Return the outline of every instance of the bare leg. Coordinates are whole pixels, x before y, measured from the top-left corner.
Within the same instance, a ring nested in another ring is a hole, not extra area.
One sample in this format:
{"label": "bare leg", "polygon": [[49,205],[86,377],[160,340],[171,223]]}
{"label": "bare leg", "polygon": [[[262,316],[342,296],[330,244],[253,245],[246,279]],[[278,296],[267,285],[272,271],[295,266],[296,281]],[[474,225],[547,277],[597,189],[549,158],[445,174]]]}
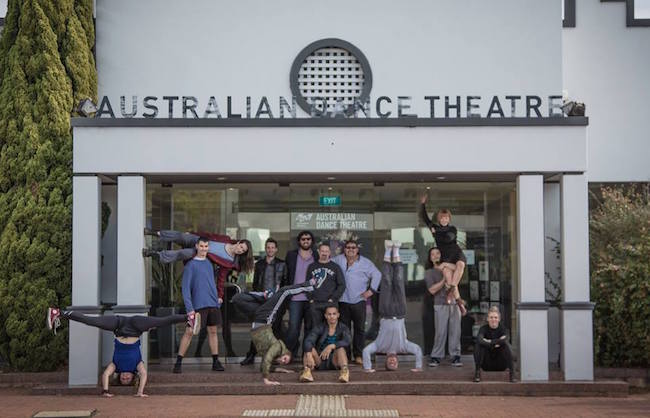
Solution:
{"label": "bare leg", "polygon": [[185,332],[183,335],[179,344],[179,348],[178,355],[184,357],[190,345],[192,337],[193,336],[192,329],[188,327],[186,327]]}
{"label": "bare leg", "polygon": [[339,348],[335,350],[335,354],[333,358],[333,363],[335,366],[339,368],[343,368],[348,366],[348,360],[347,355],[345,349],[341,348]]}
{"label": "bare leg", "polygon": [[212,356],[213,355],[217,355],[219,354],[217,327],[215,326],[209,326],[207,327],[208,333],[208,340]]}
{"label": "bare leg", "polygon": [[465,266],[465,262],[461,261],[457,261],[459,262],[456,262],[456,267],[454,271],[453,272],[453,283],[456,287],[460,282],[464,273]]}

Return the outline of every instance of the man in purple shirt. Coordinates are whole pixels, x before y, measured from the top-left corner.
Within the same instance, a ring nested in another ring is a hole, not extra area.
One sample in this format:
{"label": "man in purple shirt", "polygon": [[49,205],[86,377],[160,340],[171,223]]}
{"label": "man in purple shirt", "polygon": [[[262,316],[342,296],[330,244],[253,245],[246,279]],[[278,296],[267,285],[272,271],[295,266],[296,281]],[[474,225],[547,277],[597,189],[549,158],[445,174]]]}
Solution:
{"label": "man in purple shirt", "polygon": [[[287,282],[282,285],[292,285],[305,283],[307,267],[319,258],[313,247],[314,239],[313,234],[309,231],[303,231],[298,234],[297,239],[298,248],[288,252],[285,258],[287,267]],[[294,359],[299,359],[298,352],[301,329],[304,321],[305,336],[311,325],[311,318],[309,314],[309,304],[305,294],[294,295],[289,303],[289,328],[287,333],[285,342],[289,350],[291,350]]]}
{"label": "man in purple shirt", "polygon": [[[352,348],[348,347],[348,354],[355,363],[362,364],[362,353],[364,348],[365,338],[366,304],[366,300],[376,293],[383,275],[369,259],[360,255],[358,243],[352,239],[345,242],[344,254],[338,255],[332,259],[341,269],[345,277],[346,286],[345,291],[339,301],[339,307],[341,315],[341,322],[347,326],[350,330],[354,329]],[[354,322],[354,328],[350,325]]]}

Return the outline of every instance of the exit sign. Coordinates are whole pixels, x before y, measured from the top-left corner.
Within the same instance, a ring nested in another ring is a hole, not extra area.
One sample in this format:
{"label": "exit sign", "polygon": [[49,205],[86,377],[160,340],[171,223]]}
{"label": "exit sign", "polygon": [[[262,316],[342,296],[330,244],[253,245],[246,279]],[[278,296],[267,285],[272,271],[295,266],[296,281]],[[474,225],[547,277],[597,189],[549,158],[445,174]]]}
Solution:
{"label": "exit sign", "polygon": [[341,197],[339,196],[322,196],[319,198],[319,202],[320,206],[340,206],[341,204]]}

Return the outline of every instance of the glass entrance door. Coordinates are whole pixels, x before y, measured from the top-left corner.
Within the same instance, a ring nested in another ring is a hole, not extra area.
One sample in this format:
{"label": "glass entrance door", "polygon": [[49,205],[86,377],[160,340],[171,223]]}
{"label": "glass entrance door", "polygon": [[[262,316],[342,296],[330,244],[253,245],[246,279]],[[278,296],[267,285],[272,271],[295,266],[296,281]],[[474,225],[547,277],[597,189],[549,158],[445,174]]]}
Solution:
{"label": "glass entrance door", "polygon": [[[418,217],[419,199],[425,192],[428,196],[427,208],[430,214],[443,207],[452,210],[452,223],[459,229],[458,240],[469,261],[460,286],[461,296],[467,301],[470,312],[463,320],[463,351],[470,350],[473,334],[484,320],[489,305],[500,305],[504,323],[515,334],[515,320],[512,306],[513,294],[516,290],[515,187],[513,183],[486,183],[346,183],[316,184],[294,183],[283,185],[272,183],[213,185],[175,184],[171,187],[148,184],[148,226],[157,229],[200,230],[225,234],[251,240],[255,257],[264,257],[264,241],[270,236],[278,241],[278,256],[284,258],[287,251],[296,248],[295,237],[300,230],[311,230],[317,241],[327,241],[335,254],[341,251],[344,239],[355,238],[360,244],[360,253],[380,267],[383,257],[385,240],[396,240],[402,243],[401,253],[407,280],[407,331],[410,339],[424,347],[425,354],[431,350],[433,329],[429,306],[425,303],[423,279],[428,249],[435,244],[432,235]],[[179,293],[182,264],[166,267],[151,262],[149,299],[155,315],[157,307],[182,309],[182,299]],[[244,355],[249,345],[249,323],[231,310],[232,348],[237,355]],[[164,336],[159,346],[154,334],[150,351],[152,358],[174,356],[181,329],[173,336]],[[252,276],[241,275],[232,279],[241,286],[252,283]],[[207,356],[207,346],[196,352],[193,344],[189,351]],[[221,353],[227,352],[220,334]]]}

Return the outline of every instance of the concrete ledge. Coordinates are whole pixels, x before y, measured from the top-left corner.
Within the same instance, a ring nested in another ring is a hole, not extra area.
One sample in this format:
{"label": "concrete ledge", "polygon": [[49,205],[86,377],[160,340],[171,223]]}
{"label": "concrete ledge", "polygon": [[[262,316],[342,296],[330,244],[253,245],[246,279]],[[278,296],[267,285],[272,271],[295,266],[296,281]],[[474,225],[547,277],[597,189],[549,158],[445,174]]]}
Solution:
{"label": "concrete ledge", "polygon": [[[404,381],[356,382],[352,374],[350,383],[346,384],[326,382],[305,384],[296,382],[283,384],[279,386],[267,386],[262,383],[231,383],[173,384],[153,384],[147,387],[146,392],[152,395],[264,395],[287,394],[339,395],[452,395],[477,396],[548,396],[571,397],[627,397],[629,392],[629,385],[624,382],[556,382],[514,383],[490,382],[478,383],[451,381]],[[30,390],[33,395],[99,395],[99,388],[69,388],[57,386],[42,386]],[[112,392],[121,395],[132,395],[136,389],[132,387],[115,387]]]}

